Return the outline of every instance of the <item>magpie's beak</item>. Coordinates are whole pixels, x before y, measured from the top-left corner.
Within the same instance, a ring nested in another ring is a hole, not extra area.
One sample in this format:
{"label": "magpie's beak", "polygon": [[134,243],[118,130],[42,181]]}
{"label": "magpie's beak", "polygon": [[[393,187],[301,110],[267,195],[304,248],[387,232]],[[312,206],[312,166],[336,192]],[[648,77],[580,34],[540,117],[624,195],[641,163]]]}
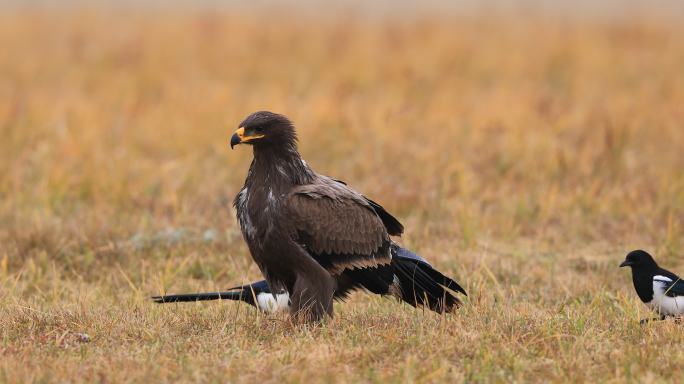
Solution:
{"label": "magpie's beak", "polygon": [[632,266],[634,264],[630,261],[626,260],[622,262],[619,266],[620,267]]}
{"label": "magpie's beak", "polygon": [[265,135],[258,134],[249,136],[245,134],[245,129],[242,127],[235,131],[231,138],[230,142],[231,150],[236,145],[249,142],[255,140],[263,138]]}

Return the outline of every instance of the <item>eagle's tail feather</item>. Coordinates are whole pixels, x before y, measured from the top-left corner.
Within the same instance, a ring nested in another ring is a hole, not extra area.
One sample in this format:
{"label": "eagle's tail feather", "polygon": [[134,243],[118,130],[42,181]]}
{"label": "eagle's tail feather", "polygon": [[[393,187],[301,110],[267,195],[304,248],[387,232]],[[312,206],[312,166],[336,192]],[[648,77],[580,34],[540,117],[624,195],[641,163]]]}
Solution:
{"label": "eagle's tail feather", "polygon": [[449,291],[459,292],[466,294],[464,289],[452,279],[447,277],[427,264],[416,260],[400,258],[394,258],[393,263],[400,291],[400,299],[415,307],[420,306],[426,306],[433,311],[440,313],[449,312],[459,307],[461,304],[460,300]]}

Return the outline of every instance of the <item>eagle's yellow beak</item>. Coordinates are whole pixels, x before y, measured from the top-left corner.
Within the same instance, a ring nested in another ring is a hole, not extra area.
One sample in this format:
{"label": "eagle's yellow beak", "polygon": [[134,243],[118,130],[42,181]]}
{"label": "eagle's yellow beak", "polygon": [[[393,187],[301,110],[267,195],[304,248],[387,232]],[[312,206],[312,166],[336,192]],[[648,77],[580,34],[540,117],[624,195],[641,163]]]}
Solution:
{"label": "eagle's yellow beak", "polygon": [[260,134],[248,136],[245,135],[245,128],[241,127],[235,131],[235,132],[232,136],[230,142],[231,149],[236,145],[249,142],[258,139],[262,138],[266,135]]}

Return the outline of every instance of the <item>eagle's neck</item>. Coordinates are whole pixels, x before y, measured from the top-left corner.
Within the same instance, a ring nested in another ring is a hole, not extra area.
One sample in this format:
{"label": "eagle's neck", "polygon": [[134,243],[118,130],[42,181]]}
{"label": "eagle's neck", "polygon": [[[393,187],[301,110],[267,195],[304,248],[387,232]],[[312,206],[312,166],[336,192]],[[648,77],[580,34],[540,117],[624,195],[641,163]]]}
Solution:
{"label": "eagle's neck", "polygon": [[302,159],[295,145],[285,145],[285,146],[261,148],[254,147],[254,158],[250,169],[250,173],[248,183],[255,187],[262,186],[266,186],[271,189],[283,191],[295,185],[307,184],[313,182],[315,175]]}

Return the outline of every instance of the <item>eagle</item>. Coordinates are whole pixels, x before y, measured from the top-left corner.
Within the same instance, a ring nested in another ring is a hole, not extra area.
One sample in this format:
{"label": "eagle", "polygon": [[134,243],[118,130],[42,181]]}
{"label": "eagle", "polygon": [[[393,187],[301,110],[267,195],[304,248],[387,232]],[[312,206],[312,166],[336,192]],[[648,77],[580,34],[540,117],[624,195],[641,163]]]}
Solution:
{"label": "eagle", "polygon": [[[271,292],[287,292],[289,296],[289,309],[292,316],[303,321],[319,321],[328,316],[333,317],[333,299],[346,297],[354,289],[365,289],[374,293],[400,295],[401,282],[392,263],[392,251],[394,244],[390,236],[400,236],[404,229],[402,224],[379,204],[352,189],[343,182],[314,172],[302,158],[297,147],[297,135],[293,123],[283,115],[266,111],[260,111],[251,114],[240,123],[230,140],[231,149],[238,145],[252,145],[253,157],[244,185],[234,200],[238,223],[251,255],[267,282]],[[444,310],[459,306],[459,301],[449,294],[439,298],[440,303],[431,303],[434,308]],[[450,288],[466,293],[456,282]]]}

